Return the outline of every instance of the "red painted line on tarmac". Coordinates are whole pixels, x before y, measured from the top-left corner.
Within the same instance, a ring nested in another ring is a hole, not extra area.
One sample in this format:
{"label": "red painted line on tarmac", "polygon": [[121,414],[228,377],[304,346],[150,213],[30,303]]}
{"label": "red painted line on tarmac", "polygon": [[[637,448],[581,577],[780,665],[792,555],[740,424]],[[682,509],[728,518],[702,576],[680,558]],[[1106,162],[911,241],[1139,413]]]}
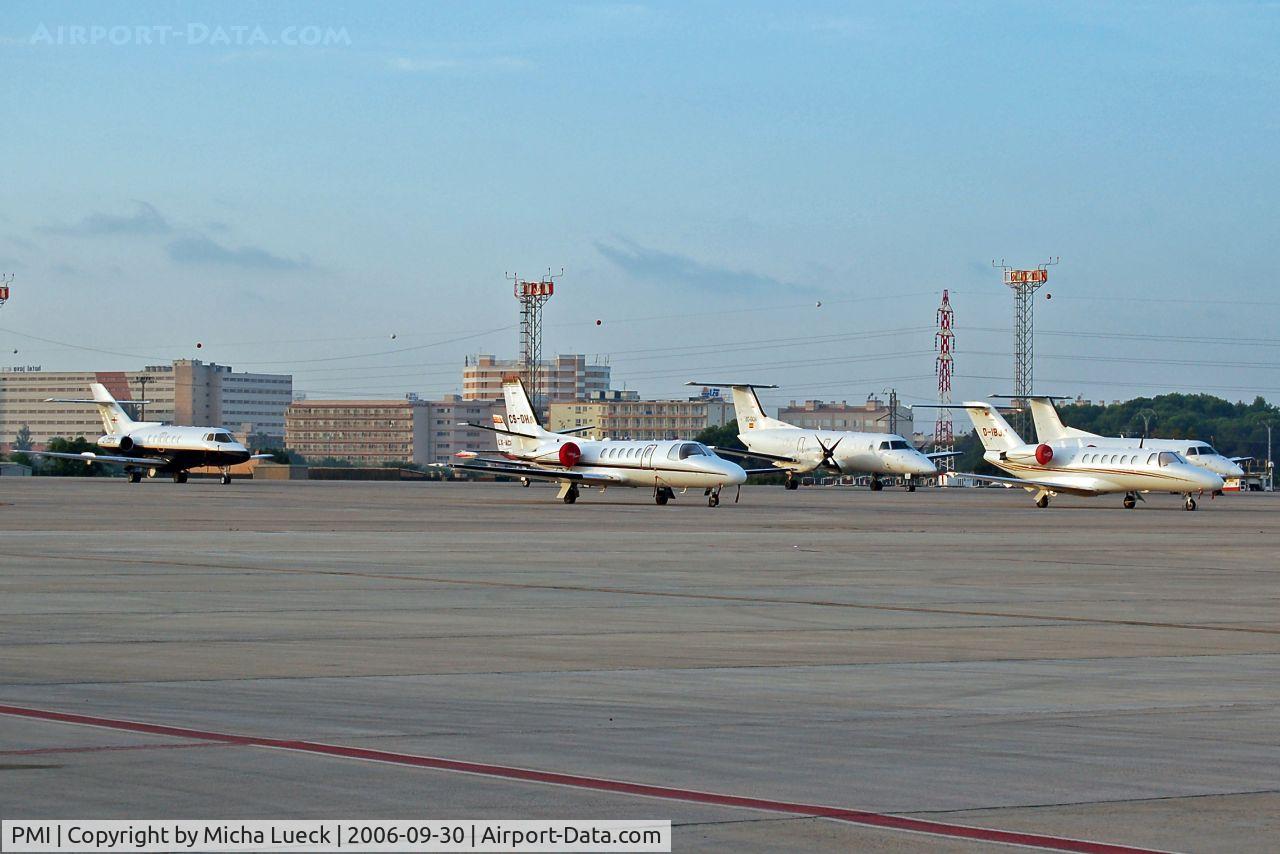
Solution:
{"label": "red painted line on tarmac", "polygon": [[488,777],[669,800],[829,819],[864,826],[984,842],[1088,854],[1153,854],[1150,849],[1029,833],[975,827],[846,808],[746,797],[577,775],[314,742],[241,735],[0,704],[0,715],[236,745],[270,748],[319,755],[477,775]]}
{"label": "red painted line on tarmac", "polygon": [[131,745],[84,746],[0,750],[0,756],[31,756],[55,754],[122,751],[207,748],[225,746],[206,741],[195,743],[171,744]]}

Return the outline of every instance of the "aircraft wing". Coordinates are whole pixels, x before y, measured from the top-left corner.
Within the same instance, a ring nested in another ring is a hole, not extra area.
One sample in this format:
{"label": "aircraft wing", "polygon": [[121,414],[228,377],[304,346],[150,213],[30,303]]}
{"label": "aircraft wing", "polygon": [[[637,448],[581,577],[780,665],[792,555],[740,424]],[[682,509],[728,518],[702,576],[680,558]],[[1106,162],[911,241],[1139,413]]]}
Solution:
{"label": "aircraft wing", "polygon": [[250,459],[273,459],[275,455],[267,453],[269,454],[257,454],[251,455]]}
{"label": "aircraft wing", "polygon": [[1253,460],[1255,458],[1251,456],[1243,456],[1239,457],[1233,457],[1227,458],[1231,461],[1237,463]]}
{"label": "aircraft wing", "polygon": [[596,429],[596,425],[586,425],[588,426],[575,427],[562,430],[556,432],[562,435],[570,435],[584,432]]}
{"label": "aircraft wing", "polygon": [[758,475],[781,475],[786,473],[785,469],[774,466],[766,468],[744,468],[743,470],[747,476]]}
{"label": "aircraft wing", "polygon": [[167,460],[160,458],[147,458],[97,454],[92,452],[74,453],[25,451],[28,455],[75,460],[87,463],[104,462],[109,463],[139,465],[152,467],[166,465]]}
{"label": "aircraft wing", "polygon": [[963,477],[1028,487],[1036,487],[1055,492],[1090,497],[1103,494],[1097,490],[1080,487],[1075,487],[1055,482],[1009,477],[994,476],[969,473],[956,473],[955,477]]}
{"label": "aircraft wing", "polygon": [[712,449],[718,455],[745,458],[754,458],[786,463],[798,464],[803,462],[791,457],[767,454],[767,453],[738,450],[719,447],[712,447]]}
{"label": "aircraft wing", "polygon": [[540,478],[554,480],[610,484],[621,483],[620,479],[604,474],[575,471],[564,469],[551,469],[513,464],[505,462],[479,460],[475,462],[446,464],[450,468],[492,474],[520,477]]}
{"label": "aircraft wing", "polygon": [[948,451],[946,452],[933,452],[924,454],[924,456],[930,459],[938,459],[950,457],[954,457],[963,455],[963,452],[955,451]]}

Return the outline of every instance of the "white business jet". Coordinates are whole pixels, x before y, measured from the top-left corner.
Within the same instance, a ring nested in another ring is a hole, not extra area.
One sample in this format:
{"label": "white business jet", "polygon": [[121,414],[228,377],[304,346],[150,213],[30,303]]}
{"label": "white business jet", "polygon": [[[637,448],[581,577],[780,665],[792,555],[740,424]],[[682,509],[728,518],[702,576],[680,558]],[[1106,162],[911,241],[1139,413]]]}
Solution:
{"label": "white business jet", "polygon": [[123,466],[131,483],[141,482],[144,472],[151,478],[168,473],[176,483],[186,483],[189,468],[211,466],[222,468],[222,484],[231,483],[230,466],[252,459],[269,458],[269,454],[252,454],[224,428],[167,425],[160,422],[133,421],[102,383],[91,383],[93,399],[69,399],[49,398],[46,402],[95,405],[99,410],[105,432],[95,443],[101,448],[118,453],[104,454],[85,452],[79,454],[52,452],[28,452],[33,455],[82,461],[86,463],[111,463]]}
{"label": "white business jet", "polygon": [[[1107,437],[1065,426],[1054,403],[1054,398],[1049,396],[1026,397],[1033,418],[1038,439],[1045,442],[1074,442],[1081,447],[1105,450],[1132,447],[1135,440],[1123,437]],[[1247,457],[1228,458],[1222,455],[1206,442],[1195,440],[1181,440],[1150,438],[1144,437],[1138,442],[1139,446],[1158,451],[1173,451],[1178,453],[1190,463],[1210,471],[1225,479],[1243,477],[1245,472],[1238,463],[1251,458]]]}
{"label": "white business jet", "polygon": [[881,475],[904,476],[909,491],[915,491],[914,478],[932,476],[939,473],[932,459],[954,455],[950,452],[925,454],[913,447],[904,437],[895,434],[826,430],[808,430],[767,416],[755,392],[756,388],[777,388],[773,385],[688,382],[690,386],[729,387],[732,391],[740,439],[747,448],[747,452],[716,448],[718,453],[767,460],[773,463],[776,472],[786,472],[786,489],[798,489],[797,473],[808,473],[820,468],[840,474],[871,473],[871,491],[882,490]]}
{"label": "white business jet", "polygon": [[984,402],[967,402],[962,405],[969,415],[985,449],[984,460],[1015,477],[963,474],[958,476],[1018,485],[1034,493],[1036,507],[1047,508],[1051,496],[1061,493],[1086,496],[1124,493],[1123,507],[1134,509],[1141,493],[1152,492],[1182,494],[1186,511],[1197,509],[1196,494],[1221,490],[1224,482],[1219,475],[1190,463],[1175,451],[1140,447],[1136,440],[1131,440],[1127,447],[1085,447],[1073,439],[1026,444],[992,405]]}
{"label": "white business jet", "polygon": [[559,497],[567,504],[576,503],[581,486],[653,488],[656,504],[664,505],[675,496],[674,489],[704,489],[710,507],[718,506],[722,487],[742,484],[751,471],[722,458],[700,443],[689,441],[588,440],[546,430],[540,424],[519,377],[505,377],[503,385],[507,416],[493,415],[493,425],[471,424],[466,425],[495,432],[497,447],[505,459],[487,459],[470,450],[456,455],[470,461],[450,464],[451,468],[490,474],[516,476],[527,486],[531,477],[559,481]]}

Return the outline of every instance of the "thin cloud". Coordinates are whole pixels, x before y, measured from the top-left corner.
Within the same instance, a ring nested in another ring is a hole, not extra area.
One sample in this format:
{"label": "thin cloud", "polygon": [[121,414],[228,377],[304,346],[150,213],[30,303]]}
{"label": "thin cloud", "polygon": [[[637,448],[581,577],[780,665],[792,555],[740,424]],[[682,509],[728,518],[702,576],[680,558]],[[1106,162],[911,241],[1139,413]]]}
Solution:
{"label": "thin cloud", "polygon": [[247,270],[293,272],[315,269],[307,259],[296,260],[284,257],[257,246],[227,247],[204,236],[183,237],[170,243],[165,249],[171,261],[180,265],[195,266],[232,267]]}
{"label": "thin cloud", "polygon": [[172,233],[173,225],[151,204],[140,201],[135,203],[136,209],[132,215],[121,215],[102,213],[91,213],[75,224],[47,226],[43,230],[50,233],[68,236],[88,237],[134,235],[162,235]]}
{"label": "thin cloud", "polygon": [[635,278],[649,281],[680,284],[699,291],[722,295],[756,295],[765,294],[820,295],[826,292],[819,288],[787,282],[767,275],[705,263],[684,255],[648,248],[622,238],[618,238],[621,247],[598,242],[594,244],[597,251],[617,267]]}
{"label": "thin cloud", "polygon": [[493,57],[476,59],[396,57],[388,61],[388,66],[391,70],[402,73],[428,73],[503,71],[522,71],[533,67],[533,63],[522,58],[507,56]]}

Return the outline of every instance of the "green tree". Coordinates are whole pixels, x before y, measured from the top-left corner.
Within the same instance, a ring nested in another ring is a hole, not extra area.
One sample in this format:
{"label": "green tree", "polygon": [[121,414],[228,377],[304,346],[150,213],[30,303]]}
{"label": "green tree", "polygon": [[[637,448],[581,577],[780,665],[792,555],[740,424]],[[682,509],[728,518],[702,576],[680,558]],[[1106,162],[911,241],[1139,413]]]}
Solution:
{"label": "green tree", "polygon": [[31,432],[27,424],[23,424],[16,434],[12,452],[9,456],[10,461],[35,468],[33,461],[29,454],[23,453],[32,449]]}
{"label": "green tree", "polygon": [[695,441],[713,447],[719,447],[738,450],[746,450],[745,446],[738,438],[738,428],[736,419],[721,426],[713,426],[705,428],[695,437]]}
{"label": "green tree", "polygon": [[[81,461],[55,458],[44,458],[40,473],[52,476],[77,476],[84,477],[101,476],[105,473],[103,464],[97,463],[87,464]],[[53,452],[79,454],[98,451],[96,446],[81,436],[74,439],[68,439],[59,437],[51,439],[46,450]]]}

